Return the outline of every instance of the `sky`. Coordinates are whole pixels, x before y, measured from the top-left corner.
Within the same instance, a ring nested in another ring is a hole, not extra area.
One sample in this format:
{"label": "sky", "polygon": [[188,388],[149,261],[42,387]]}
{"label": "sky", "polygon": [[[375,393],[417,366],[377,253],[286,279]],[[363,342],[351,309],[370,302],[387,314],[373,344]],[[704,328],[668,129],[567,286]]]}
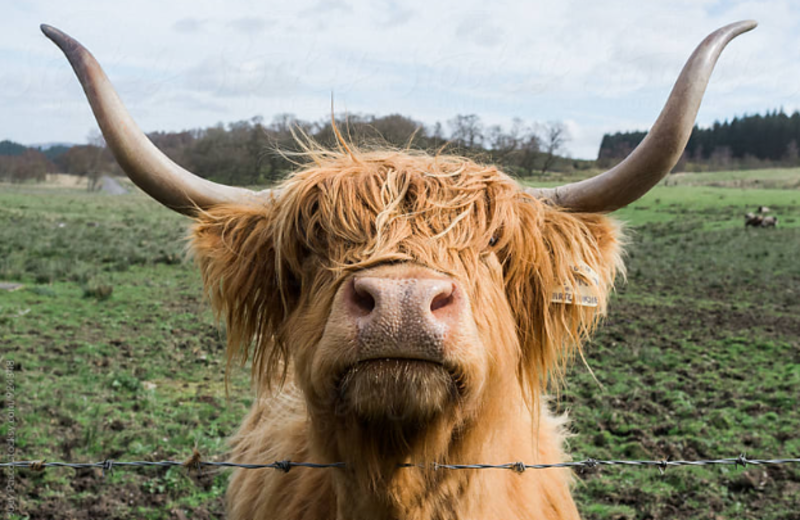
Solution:
{"label": "sky", "polygon": [[706,35],[727,23],[755,18],[760,27],[734,40],[720,57],[698,116],[699,125],[782,107],[788,112],[800,109],[800,8],[798,0],[619,0],[435,1],[395,0],[193,1],[0,0],[0,138],[28,144],[55,142],[85,143],[97,128],[83,93],[62,53],[39,32],[39,24],[48,23],[79,39],[98,59],[143,131],[176,131],[261,117],[268,123],[276,114],[289,113],[310,121],[328,117],[333,94],[336,114],[403,114],[428,125],[449,120],[457,114],[477,114],[485,125],[509,125],[517,117],[531,124],[560,121],[568,128],[567,152],[574,158],[595,159],[603,133],[647,129],[656,119],[685,60]]}

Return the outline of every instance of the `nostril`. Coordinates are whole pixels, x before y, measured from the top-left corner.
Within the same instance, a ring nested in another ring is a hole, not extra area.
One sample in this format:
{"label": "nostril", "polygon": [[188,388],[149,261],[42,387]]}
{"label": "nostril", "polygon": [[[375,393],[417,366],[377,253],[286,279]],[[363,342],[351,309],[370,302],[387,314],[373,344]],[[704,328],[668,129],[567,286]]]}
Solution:
{"label": "nostril", "polygon": [[357,309],[364,315],[370,314],[374,309],[376,304],[375,299],[369,291],[367,286],[363,284],[359,284],[357,280],[353,282],[352,302]]}
{"label": "nostril", "polygon": [[354,295],[354,302],[359,309],[363,311],[367,314],[371,312],[375,307],[375,301],[373,297],[369,293],[356,291]]}
{"label": "nostril", "polygon": [[431,302],[430,309],[432,313],[436,312],[438,310],[448,306],[452,304],[454,300],[455,296],[455,285],[451,285],[444,289],[435,296]]}

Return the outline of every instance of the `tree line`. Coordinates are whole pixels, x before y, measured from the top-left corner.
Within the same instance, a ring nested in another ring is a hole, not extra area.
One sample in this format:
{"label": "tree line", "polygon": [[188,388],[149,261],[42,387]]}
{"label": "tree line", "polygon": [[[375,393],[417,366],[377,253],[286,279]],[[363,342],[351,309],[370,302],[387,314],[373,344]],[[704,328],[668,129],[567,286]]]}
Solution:
{"label": "tree line", "polygon": [[[722,122],[716,121],[709,129],[695,126],[683,155],[675,169],[677,171],[701,171],[800,166],[800,112],[796,111],[789,116],[781,109],[763,114],[747,115]],[[604,135],[598,157],[598,165],[602,167],[611,166],[626,157],[639,143],[646,136],[646,132],[635,131]]]}
{"label": "tree line", "polygon": [[[343,121],[337,121],[337,127],[348,140],[362,147],[383,146],[418,149],[466,155],[480,161],[499,164],[510,174],[523,177],[591,167],[592,161],[577,161],[562,157],[569,137],[562,123],[530,124],[516,118],[509,128],[484,124],[477,115],[458,115],[446,122],[427,126],[406,116],[394,114],[389,116],[350,115]],[[148,135],[155,145],[178,163],[204,178],[231,185],[251,185],[275,183],[295,167],[291,154],[303,152],[296,136],[307,136],[326,148],[338,146],[330,119],[312,122],[299,119],[290,114],[280,114],[267,124],[260,117],[213,127],[175,132],[154,132]],[[86,175],[95,183],[103,175],[122,174],[99,133],[89,137],[89,144],[60,149],[51,154],[5,141],[0,144],[0,180],[22,181],[43,179],[47,172],[57,172]]]}
{"label": "tree line", "polygon": [[40,150],[31,148],[9,141],[0,141],[0,181],[22,182],[31,181],[45,181],[46,174],[55,170],[55,166]]}

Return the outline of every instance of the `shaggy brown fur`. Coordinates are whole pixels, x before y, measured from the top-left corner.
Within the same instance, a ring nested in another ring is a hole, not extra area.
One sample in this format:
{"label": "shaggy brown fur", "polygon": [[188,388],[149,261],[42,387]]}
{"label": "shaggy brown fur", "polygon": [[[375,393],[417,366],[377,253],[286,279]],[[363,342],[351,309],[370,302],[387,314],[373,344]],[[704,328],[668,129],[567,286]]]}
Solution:
{"label": "shaggy brown fur", "polygon": [[[523,194],[516,183],[498,170],[461,158],[397,152],[346,153],[314,152],[312,164],[285,181],[280,196],[262,205],[222,205],[200,214],[191,239],[213,307],[227,323],[229,362],[251,360],[259,397],[233,442],[234,459],[247,463],[287,459],[324,462],[345,461],[346,470],[243,470],[235,472],[227,495],[231,519],[302,518],[428,519],[437,518],[578,518],[569,490],[570,474],[567,470],[529,471],[519,476],[508,471],[440,471],[396,468],[396,463],[502,463],[520,460],[530,463],[562,462],[563,420],[550,415],[542,397],[550,382],[561,379],[565,365],[603,314],[608,293],[620,268],[620,231],[613,221],[601,215],[568,213]],[[335,353],[321,347],[332,319],[332,308],[343,284],[357,272],[395,273],[412,268],[451,276],[467,292],[475,331],[467,342],[481,347],[465,349],[457,378],[464,393],[422,424],[395,426],[386,422],[364,423],[336,411]],[[599,275],[600,284],[592,287],[601,303],[596,308],[550,302],[553,293],[567,285],[576,286],[574,267],[585,263]]]}

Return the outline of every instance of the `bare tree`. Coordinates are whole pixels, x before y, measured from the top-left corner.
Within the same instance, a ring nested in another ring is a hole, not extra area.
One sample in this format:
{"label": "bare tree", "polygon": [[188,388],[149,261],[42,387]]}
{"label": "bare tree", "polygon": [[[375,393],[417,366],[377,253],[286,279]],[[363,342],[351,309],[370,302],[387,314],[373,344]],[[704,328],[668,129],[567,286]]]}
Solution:
{"label": "bare tree", "polygon": [[458,115],[447,122],[451,129],[451,139],[463,147],[468,149],[472,149],[481,144],[484,138],[483,133],[483,126],[478,115],[473,114],[468,115]]}
{"label": "bare tree", "polygon": [[80,145],[71,147],[65,153],[58,157],[57,162],[61,169],[67,173],[87,177],[88,181],[87,187],[90,192],[99,189],[103,172],[109,170],[115,162],[111,154],[107,149],[89,144],[87,145]]}
{"label": "bare tree", "polygon": [[444,136],[444,132],[442,123],[437,121],[428,131],[430,135],[430,141],[432,148],[437,150],[445,144],[446,140]]}
{"label": "bare tree", "polygon": [[15,183],[30,182],[41,182],[45,180],[48,172],[54,171],[55,167],[44,155],[41,151],[29,148],[20,155],[0,155],[0,180],[8,180]]}
{"label": "bare tree", "polygon": [[536,166],[538,159],[541,154],[541,144],[539,138],[533,131],[526,132],[520,141],[517,153],[517,158],[515,162],[527,175],[532,175]]}
{"label": "bare tree", "polygon": [[560,122],[551,122],[540,125],[540,140],[543,148],[544,156],[540,169],[541,175],[545,175],[555,163],[559,153],[563,151],[563,147],[569,139],[568,133],[566,127]]}
{"label": "bare tree", "polygon": [[514,126],[510,132],[506,133],[502,126],[498,125],[494,125],[488,128],[486,140],[488,147],[491,151],[492,158],[493,162],[507,164],[509,158],[517,149],[519,145],[519,135]]}
{"label": "bare tree", "polygon": [[420,132],[422,124],[408,117],[396,114],[374,118],[369,125],[375,130],[382,140],[396,148],[403,148],[415,145],[414,141],[420,141],[424,136],[424,132]]}
{"label": "bare tree", "polygon": [[[88,181],[87,187],[89,191],[96,191],[102,188],[102,177],[110,172],[116,162],[113,158],[110,151],[106,146],[105,140],[99,129],[95,127],[90,130],[87,136],[88,147],[85,151],[89,156],[85,171]],[[94,157],[91,157],[91,152],[95,153]]]}

